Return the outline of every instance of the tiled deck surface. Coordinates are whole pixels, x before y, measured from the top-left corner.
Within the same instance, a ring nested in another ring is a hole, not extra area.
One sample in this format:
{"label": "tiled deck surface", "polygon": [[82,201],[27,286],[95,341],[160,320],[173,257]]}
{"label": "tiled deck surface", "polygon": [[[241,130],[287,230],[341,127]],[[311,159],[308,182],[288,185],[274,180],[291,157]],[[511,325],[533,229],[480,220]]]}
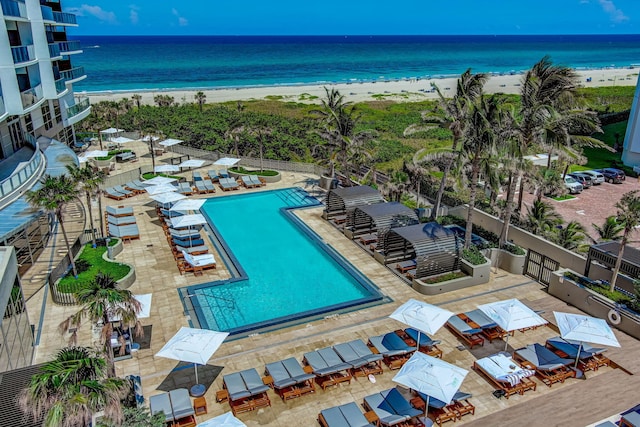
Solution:
{"label": "tiled deck surface", "polygon": [[[223,367],[222,372],[206,392],[209,414],[197,418],[202,421],[230,410],[229,405],[215,403],[215,392],[222,388],[222,375],[250,368],[263,372],[265,363],[293,357],[301,361],[303,353],[358,338],[365,340],[370,336],[386,333],[404,326],[386,317],[408,298],[416,298],[458,312],[474,309],[479,304],[511,298],[518,298],[534,309],[545,310],[543,316],[553,322],[552,311],[573,311],[570,307],[545,293],[540,285],[523,276],[496,271],[487,284],[427,298],[417,293],[320,217],[321,208],[298,210],[299,216],[358,269],[369,277],[393,302],[259,335],[225,342],[209,361],[209,365]],[[153,356],[181,326],[189,326],[177,288],[225,278],[230,275],[219,262],[219,269],[206,271],[204,276],[180,275],[155,214],[154,205],[146,195],[139,195],[119,202],[105,199],[109,205],[133,205],[142,238],[127,244],[117,260],[135,264],[137,279],[130,289],[134,294],[153,293],[151,317],[141,321],[145,325],[153,325],[150,349],[140,350],[129,360],[117,362],[117,373],[122,376],[132,374],[141,375],[145,398],[158,393],[157,387],[176,366],[177,361]],[[587,373],[587,381],[571,379],[550,388],[538,381],[538,390],[508,399],[496,399],[492,394],[493,386],[471,369],[461,389],[473,394],[472,402],[477,408],[475,416],[466,415],[461,422],[471,426],[525,425],[530,426],[586,426],[637,404],[640,377],[609,367]],[[361,378],[323,391],[316,386],[316,393],[283,403],[274,392],[269,392],[272,407],[238,415],[249,426],[315,426],[319,410],[354,401],[361,406],[364,396],[395,386],[392,380],[395,373],[386,368],[375,384]],[[37,349],[36,363],[48,360],[55,351],[65,345],[65,339],[57,331],[58,324],[78,308],[55,306],[49,298],[44,315],[41,344]],[[457,349],[463,344],[444,327],[434,337],[442,341],[443,359],[469,370],[476,357],[467,349]],[[640,367],[638,341],[616,331],[623,348],[609,350],[608,357],[632,373],[637,373]],[[523,333],[517,332],[509,340],[510,347],[515,348],[534,342],[543,343],[548,338],[559,334],[551,326]],[[253,190],[240,189],[240,193],[307,185],[309,177],[285,172],[280,183]],[[95,340],[88,323],[81,328],[80,345],[91,345]],[[187,385],[193,382],[193,369],[180,370]],[[37,323],[40,306],[29,307],[33,322]],[[223,193],[219,190],[211,198],[239,192]],[[503,347],[498,340],[496,349]]]}

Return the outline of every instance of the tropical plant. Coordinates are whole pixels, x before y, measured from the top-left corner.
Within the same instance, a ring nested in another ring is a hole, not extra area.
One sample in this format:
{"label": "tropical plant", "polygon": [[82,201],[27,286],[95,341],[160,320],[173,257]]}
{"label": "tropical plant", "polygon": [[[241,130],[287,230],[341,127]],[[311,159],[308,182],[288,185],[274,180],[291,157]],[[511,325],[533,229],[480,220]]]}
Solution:
{"label": "tropical plant", "polygon": [[578,249],[584,242],[586,236],[584,227],[577,221],[574,220],[564,225],[562,228],[555,228],[554,234],[551,234],[551,240],[555,243],[564,248],[570,250]]}
{"label": "tropical plant", "polygon": [[532,234],[539,235],[544,237],[549,236],[553,229],[563,221],[560,216],[549,204],[539,200],[534,200],[533,204],[529,207],[527,207],[527,213],[525,221],[525,226]]}
{"label": "tropical plant", "polygon": [[23,412],[38,420],[43,419],[43,427],[65,427],[90,426],[93,413],[104,411],[106,417],[119,425],[122,420],[121,400],[130,392],[131,383],[126,380],[107,376],[107,365],[104,359],[98,356],[90,349],[83,347],[68,347],[59,350],[54,359],[42,365],[38,373],[33,376],[27,386],[18,397],[18,403]]}
{"label": "tropical plant", "polygon": [[605,219],[604,223],[600,226],[593,224],[592,225],[598,234],[599,238],[598,241],[616,241],[621,239],[621,234],[624,229],[624,225],[619,222],[616,216],[610,216]]}
{"label": "tropical plant", "polygon": [[[78,167],[74,165],[67,165],[67,169],[70,175],[76,182],[79,190],[84,193],[86,200],[86,211],[88,212],[92,234],[92,245],[96,247],[96,236],[92,209],[91,204],[91,198],[97,195],[100,199],[100,186],[104,181],[104,172],[100,170],[95,170],[87,164],[83,167]],[[102,212],[100,207],[100,212]]]}
{"label": "tropical plant", "polygon": [[26,198],[29,204],[34,207],[39,209],[43,209],[55,215],[63,235],[64,241],[74,276],[77,276],[77,273],[64,223],[64,209],[70,203],[78,199],[79,191],[73,178],[67,175],[56,176],[46,175],[41,178],[39,187],[34,190],[29,190],[26,194]]}
{"label": "tropical plant", "polygon": [[535,200],[540,201],[542,200],[543,195],[557,195],[567,190],[563,184],[563,179],[562,175],[558,170],[551,168],[538,168],[536,173],[532,174],[527,177],[529,182],[533,187],[535,196]]}
{"label": "tropical plant", "polygon": [[111,420],[101,420],[95,427],[164,427],[166,418],[162,412],[151,415],[146,407],[125,407],[123,410],[123,418],[122,423],[118,423]]}
{"label": "tropical plant", "polygon": [[142,96],[139,94],[135,94],[131,97],[134,102],[135,102],[137,109],[140,109],[141,105]]}
{"label": "tropical plant", "polygon": [[158,95],[154,96],[154,103],[156,103],[158,107],[164,107],[171,106],[174,102],[175,98],[169,95]]}
{"label": "tropical plant", "polygon": [[200,91],[198,91],[194,96],[195,99],[198,104],[200,112],[202,113],[204,103],[206,102],[206,95],[204,92]]}
{"label": "tropical plant", "polygon": [[405,172],[401,171],[392,171],[389,175],[389,180],[383,185],[382,189],[382,193],[391,201],[400,202],[404,193],[405,193],[408,187],[408,176]]}
{"label": "tropical plant", "polygon": [[98,272],[94,280],[74,294],[77,301],[82,307],[76,312],[60,323],[59,328],[62,334],[72,328],[76,329],[71,335],[70,342],[74,344],[77,339],[77,331],[84,319],[88,318],[93,324],[102,324],[100,340],[103,347],[111,376],[115,375],[113,350],[111,344],[111,338],[113,331],[113,326],[111,322],[113,318],[119,319],[122,324],[135,328],[134,333],[139,336],[143,331],[137,317],[141,309],[140,303],[129,290],[117,288],[117,282],[110,276]]}
{"label": "tropical plant", "polygon": [[427,173],[427,170],[419,164],[412,163],[414,164],[406,164],[405,167],[408,173],[411,188],[416,192],[416,208],[420,208],[421,189],[421,185],[424,178]]}
{"label": "tropical plant", "polygon": [[622,197],[615,205],[617,212],[617,222],[623,226],[622,236],[620,240],[620,246],[612,274],[612,278],[610,282],[610,291],[615,290],[615,287],[622,262],[624,254],[625,247],[629,241],[631,234],[640,224],[640,192],[637,190],[625,193]]}

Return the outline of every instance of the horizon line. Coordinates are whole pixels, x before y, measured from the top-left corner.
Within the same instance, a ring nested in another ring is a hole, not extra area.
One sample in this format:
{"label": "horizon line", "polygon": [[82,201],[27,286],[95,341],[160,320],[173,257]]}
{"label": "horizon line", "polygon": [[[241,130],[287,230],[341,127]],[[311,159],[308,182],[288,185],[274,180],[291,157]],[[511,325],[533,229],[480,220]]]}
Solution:
{"label": "horizon line", "polygon": [[172,34],[79,34],[76,36],[87,36],[114,37],[127,36],[170,37],[197,37],[201,36],[222,37],[480,37],[519,37],[544,36],[542,37],[553,36],[640,36],[640,33],[564,33],[560,34]]}

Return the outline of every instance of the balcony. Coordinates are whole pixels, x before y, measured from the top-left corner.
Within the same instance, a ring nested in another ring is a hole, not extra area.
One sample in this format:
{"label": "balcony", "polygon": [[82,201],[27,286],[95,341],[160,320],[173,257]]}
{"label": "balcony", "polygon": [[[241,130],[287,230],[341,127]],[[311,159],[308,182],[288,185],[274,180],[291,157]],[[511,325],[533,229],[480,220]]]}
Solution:
{"label": "balcony", "polygon": [[52,8],[47,6],[41,5],[41,11],[43,18],[44,21],[55,21]]}
{"label": "balcony", "polygon": [[61,24],[73,25],[77,25],[76,15],[74,14],[62,12],[55,12],[55,11],[51,13],[53,13],[53,17],[56,23]]}
{"label": "balcony", "polygon": [[31,60],[35,60],[34,48],[33,45],[26,45],[24,46],[17,46],[11,48],[13,59],[14,64],[19,64],[31,61]]}
{"label": "balcony", "polygon": [[[44,166],[44,157],[33,137],[33,146],[36,147],[33,154],[29,160],[25,162],[21,162],[11,174],[11,175],[1,181],[0,182],[0,199],[4,205],[6,201],[9,202],[12,200],[4,200],[8,195],[20,195],[23,188],[24,188],[35,179],[39,179]],[[12,196],[13,200],[16,196]]]}
{"label": "balcony", "polygon": [[24,0],[20,1],[16,0],[0,0],[0,4],[2,8],[4,16],[12,16],[14,17],[27,18],[26,7]]}
{"label": "balcony", "polygon": [[67,114],[68,118],[71,118],[83,112],[90,108],[90,105],[89,98],[83,98],[80,100],[76,100],[76,104],[71,106],[67,108]]}
{"label": "balcony", "polygon": [[71,52],[74,52],[81,51],[81,46],[79,41],[66,41],[62,42],[58,42],[56,43],[58,47],[60,52],[63,54],[67,54]]}
{"label": "balcony", "polygon": [[60,94],[66,90],[67,88],[66,89],[65,79],[61,78],[57,80],[56,79],[55,84],[57,94]]}
{"label": "balcony", "polygon": [[69,70],[60,71],[60,77],[66,81],[70,81],[80,79],[86,77],[84,69],[84,67],[75,67]]}
{"label": "balcony", "polygon": [[56,43],[52,43],[48,44],[50,58],[54,58],[62,56],[61,55],[59,45]]}
{"label": "balcony", "polygon": [[32,106],[38,102],[43,98],[43,93],[42,86],[43,85],[39,84],[32,88],[25,90],[21,92],[21,97],[24,110]]}

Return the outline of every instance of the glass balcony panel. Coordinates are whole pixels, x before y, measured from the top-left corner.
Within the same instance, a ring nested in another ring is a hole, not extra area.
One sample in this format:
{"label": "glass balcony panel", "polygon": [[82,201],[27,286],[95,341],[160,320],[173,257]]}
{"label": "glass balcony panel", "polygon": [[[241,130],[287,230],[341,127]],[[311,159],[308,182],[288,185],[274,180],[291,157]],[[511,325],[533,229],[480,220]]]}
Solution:
{"label": "glass balcony panel", "polygon": [[58,44],[56,43],[52,43],[48,45],[49,49],[50,57],[52,58],[61,56],[60,55],[60,49]]}
{"label": "glass balcony panel", "polygon": [[30,52],[33,49],[28,49],[33,46],[17,46],[11,48],[14,64],[16,64],[30,61],[31,57]]}
{"label": "glass balcony panel", "polygon": [[63,78],[56,80],[55,83],[57,94],[59,94],[65,91],[66,90],[65,79]]}
{"label": "glass balcony panel", "polygon": [[26,18],[26,7],[24,1],[10,0],[0,0],[0,4],[2,8],[4,16],[8,16],[21,17]]}
{"label": "glass balcony panel", "polygon": [[23,108],[27,108],[33,105],[39,101],[43,96],[42,92],[42,88],[41,84],[40,84],[30,89],[24,90],[26,91],[21,92],[21,96],[23,105]]}
{"label": "glass balcony panel", "polygon": [[60,75],[65,81],[76,79],[81,77],[85,75],[84,67],[76,67],[69,70],[61,71],[60,70]]}
{"label": "glass balcony panel", "polygon": [[30,139],[33,140],[35,149],[34,154],[25,166],[14,172],[11,176],[4,179],[0,184],[0,198],[4,197],[9,194],[18,189],[31,178],[42,160],[42,154],[37,146],[35,142],[35,137],[29,134],[25,134],[25,136],[29,135]]}
{"label": "glass balcony panel", "polygon": [[76,25],[77,23],[76,19],[76,15],[70,13],[60,12],[53,12],[53,16],[55,21],[59,23]]}
{"label": "glass balcony panel", "polygon": [[79,41],[66,41],[64,42],[58,42],[58,44],[60,52],[68,52],[77,51],[81,50],[81,46]]}
{"label": "glass balcony panel", "polygon": [[88,98],[84,98],[81,100],[77,101],[74,105],[67,108],[67,116],[70,118],[84,111],[91,106]]}
{"label": "glass balcony panel", "polygon": [[52,8],[50,7],[41,5],[41,9],[42,15],[44,20],[49,21],[54,21],[53,12]]}

